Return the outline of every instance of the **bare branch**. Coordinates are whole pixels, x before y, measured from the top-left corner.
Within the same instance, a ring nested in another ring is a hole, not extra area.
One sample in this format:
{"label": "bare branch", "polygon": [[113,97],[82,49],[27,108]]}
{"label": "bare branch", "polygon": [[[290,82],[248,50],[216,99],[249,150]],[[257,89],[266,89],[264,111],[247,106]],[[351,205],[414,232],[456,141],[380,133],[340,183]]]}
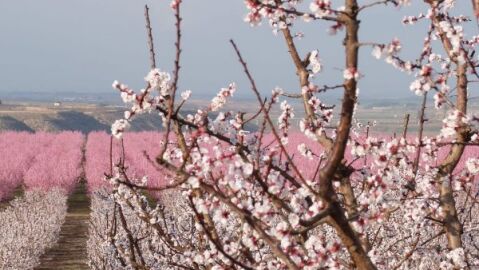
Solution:
{"label": "bare branch", "polygon": [[381,0],[379,1],[378,1],[367,4],[364,5],[359,8],[358,12],[360,12],[368,8],[370,8],[379,5],[386,5],[390,3],[394,4],[396,7],[398,4],[396,0]]}
{"label": "bare branch", "polygon": [[150,58],[151,69],[155,69],[156,67],[156,63],[154,47],[152,31],[151,25],[150,24],[149,9],[147,5],[145,5],[145,14],[146,26],[148,41],[149,52]]}

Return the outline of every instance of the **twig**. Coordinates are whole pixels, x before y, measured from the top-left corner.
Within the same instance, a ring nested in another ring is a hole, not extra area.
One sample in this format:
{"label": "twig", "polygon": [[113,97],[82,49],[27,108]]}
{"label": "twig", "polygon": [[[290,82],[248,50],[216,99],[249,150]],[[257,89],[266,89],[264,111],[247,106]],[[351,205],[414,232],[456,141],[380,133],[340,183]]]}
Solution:
{"label": "twig", "polygon": [[419,142],[417,147],[415,159],[413,165],[414,178],[416,178],[418,171],[419,167],[419,163],[421,151],[422,145],[423,147],[423,143],[422,139],[423,139],[424,124],[427,120],[425,118],[425,113],[427,98],[427,92],[424,93],[419,118],[419,129],[418,138]]}
{"label": "twig", "polygon": [[[341,23],[342,21],[337,17],[327,16],[323,16],[319,17],[312,13],[303,12],[293,9],[289,9],[282,7],[278,6],[279,1],[275,4],[277,5],[263,3],[262,1],[255,0],[255,4],[259,5],[259,7],[266,7],[270,9],[277,10],[281,9],[280,10],[287,14],[291,14],[297,16],[304,17],[302,16],[307,16],[312,19],[318,20],[333,21]],[[334,10],[330,9],[331,12],[338,14],[340,13],[343,14],[343,12],[342,11]]]}
{"label": "twig", "polygon": [[243,263],[239,261],[231,255],[226,252],[220,243],[211,235],[210,228],[207,228],[207,223],[206,225],[201,215],[196,208],[196,206],[194,205],[192,197],[190,195],[190,201],[191,207],[197,217],[199,222],[206,234],[208,238],[223,255],[227,258],[233,262],[233,264],[238,265],[244,269],[248,270],[252,270],[254,269],[250,267]]}
{"label": "twig", "polygon": [[150,58],[151,69],[155,69],[156,67],[156,63],[154,47],[152,31],[151,25],[150,24],[149,9],[147,5],[145,5],[145,14],[146,26],[148,41],[149,52]]}
{"label": "twig", "polygon": [[[173,82],[171,88],[170,97],[168,101],[168,108],[166,111],[166,129],[164,137],[164,145],[156,159],[163,159],[164,154],[167,149],[167,144],[171,130],[171,119],[175,112],[174,107],[175,98],[178,87],[179,75],[180,68],[181,46],[181,21],[180,12],[181,2],[179,2],[175,9],[175,14],[176,24],[175,22],[176,30],[176,40],[175,45],[176,51],[174,63]],[[186,146],[183,142],[184,140],[183,136],[180,131],[180,127],[178,122],[175,122],[176,130],[176,134],[180,142],[180,146],[183,152],[186,152]]]}
{"label": "twig", "polygon": [[[340,88],[344,88],[344,84],[339,84],[341,85],[329,86],[325,85],[317,90],[318,93],[325,92],[328,90],[338,89]],[[303,96],[302,94],[284,93],[283,93],[280,95],[285,97],[292,98],[303,98]]]}
{"label": "twig", "polygon": [[[263,112],[265,118],[270,126],[272,132],[280,147],[282,151],[285,155],[288,161],[291,165],[294,171],[301,181],[312,193],[317,195],[317,192],[312,189],[307,183],[301,172],[299,170],[288,153],[284,145],[281,141],[281,139],[269,115],[264,107],[262,107]],[[243,59],[239,50],[237,46],[233,40],[230,40],[230,44],[231,43],[238,57],[239,61],[243,67],[244,71],[250,82],[253,91],[257,98],[258,102],[262,103],[262,99],[256,86],[256,84],[248,68],[246,63]]]}
{"label": "twig", "polygon": [[366,4],[360,7],[358,11],[360,12],[368,8],[370,8],[374,6],[383,4],[386,5],[389,3],[393,3],[396,7],[398,5],[397,1],[393,0],[382,0],[367,4]]}
{"label": "twig", "polygon": [[410,117],[410,114],[408,113],[406,113],[404,118],[403,133],[403,138],[406,139],[408,128],[409,121]]}
{"label": "twig", "polygon": [[110,158],[110,176],[113,176],[113,137],[111,134],[110,139],[110,150],[109,154]]}

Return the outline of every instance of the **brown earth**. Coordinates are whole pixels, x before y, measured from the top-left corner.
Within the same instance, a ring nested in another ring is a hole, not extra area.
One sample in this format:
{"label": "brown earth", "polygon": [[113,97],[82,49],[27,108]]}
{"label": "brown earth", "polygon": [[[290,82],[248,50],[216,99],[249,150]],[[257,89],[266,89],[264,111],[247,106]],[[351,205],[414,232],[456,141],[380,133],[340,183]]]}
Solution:
{"label": "brown earth", "polygon": [[24,193],[24,190],[22,186],[18,186],[14,191],[12,196],[8,198],[3,201],[0,201],[0,211],[3,210],[8,207],[11,206],[11,202],[17,198],[22,197]]}
{"label": "brown earth", "polygon": [[89,269],[87,262],[87,252],[86,243],[88,235],[88,231],[90,207],[90,200],[86,193],[86,185],[84,181],[81,181],[67,201],[68,207],[67,213],[64,224],[62,226],[58,242],[54,247],[49,250],[42,256],[40,265],[34,269],[42,270],[51,269],[74,270]]}

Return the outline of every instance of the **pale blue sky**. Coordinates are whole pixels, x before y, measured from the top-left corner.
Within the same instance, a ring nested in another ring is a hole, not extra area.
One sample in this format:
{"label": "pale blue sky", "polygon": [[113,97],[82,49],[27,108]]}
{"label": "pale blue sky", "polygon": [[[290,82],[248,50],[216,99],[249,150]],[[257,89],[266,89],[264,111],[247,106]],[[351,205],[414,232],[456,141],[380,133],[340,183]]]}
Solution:
{"label": "pale blue sky", "polygon": [[[149,4],[159,65],[162,69],[171,70],[174,53],[174,30],[172,13],[168,6],[170,0],[143,1],[131,0],[0,0],[0,92],[19,91],[112,92],[111,83],[116,79],[137,89],[143,86],[142,80],[149,67],[143,12],[144,4]],[[221,87],[232,81],[238,82],[240,97],[248,97],[251,92],[228,40],[235,39],[248,63],[263,93],[269,93],[273,87],[279,86],[291,91],[297,90],[297,81],[292,64],[281,36],[274,36],[266,22],[261,27],[253,28],[242,21],[246,11],[242,0],[184,0],[183,9],[183,65],[180,89],[192,89],[195,97],[212,96]],[[380,6],[363,13],[360,36],[362,41],[386,42],[397,36],[404,42],[404,55],[412,58],[418,55],[427,25],[403,26],[400,22],[404,15],[414,15],[425,10],[421,0],[412,0],[417,4],[401,9]],[[298,42],[302,54],[317,48],[324,63],[324,73],[315,80],[320,84],[335,84],[341,80],[343,65],[342,31],[332,38],[327,34],[328,23],[299,23],[294,31],[302,30],[307,36]],[[371,49],[362,49],[360,68],[365,77],[360,83],[361,96],[365,98],[388,98],[413,96],[408,88],[413,76],[401,74],[386,64],[371,57]],[[467,0],[458,0],[458,11],[471,16],[471,3]],[[477,25],[473,22],[470,27],[472,34],[477,34]],[[338,6],[341,1],[333,0],[334,5]],[[364,0],[360,3],[372,2]]]}

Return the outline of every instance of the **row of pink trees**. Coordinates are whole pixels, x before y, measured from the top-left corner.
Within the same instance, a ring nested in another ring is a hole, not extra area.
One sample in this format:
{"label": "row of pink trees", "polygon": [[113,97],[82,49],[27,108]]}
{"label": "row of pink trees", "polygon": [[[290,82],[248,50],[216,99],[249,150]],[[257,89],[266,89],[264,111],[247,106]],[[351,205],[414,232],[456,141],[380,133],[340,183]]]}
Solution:
{"label": "row of pink trees", "polygon": [[[108,185],[104,180],[104,174],[110,172],[114,161],[116,161],[119,156],[118,147],[113,147],[113,143],[110,136],[103,132],[92,132],[88,135],[85,150],[85,173],[88,183],[88,188],[90,192],[106,186]],[[119,146],[116,141],[114,146]]]}
{"label": "row of pink trees", "polygon": [[22,185],[28,189],[37,189],[48,190],[54,187],[61,188],[70,192],[79,179],[81,173],[82,151],[82,147],[84,139],[82,134],[75,132],[64,132],[56,134],[52,133],[38,133],[34,134],[21,132],[4,132],[0,134],[0,201],[11,195],[14,189]]}
{"label": "row of pink trees", "polygon": [[[46,191],[55,187],[63,190],[69,193],[73,191],[73,189],[80,180],[82,169],[83,150],[84,136],[78,132],[63,132],[56,134],[46,134],[51,137],[51,143],[40,151],[24,176],[24,184],[29,189],[38,189]],[[38,135],[33,135],[34,138]]]}
{"label": "row of pink trees", "polygon": [[34,136],[32,134],[24,132],[2,132],[0,135],[0,185],[0,200],[8,198],[16,187],[20,186],[23,182],[24,177],[30,167],[38,154],[44,152],[54,138],[46,133],[39,133]]}
{"label": "row of pink trees", "polygon": [[[364,5],[355,0],[334,1],[328,0],[245,0],[248,13],[245,20],[255,26],[265,19],[284,40],[296,70],[298,84],[297,93],[287,93],[279,88],[273,89],[271,96],[264,99],[237,45],[231,40],[231,44],[248,80],[259,107],[257,114],[247,115],[241,112],[221,112],[213,118],[212,113],[219,112],[237,89],[234,83],[220,90],[208,106],[192,114],[183,115],[181,108],[190,96],[189,90],[178,94],[181,49],[180,10],[182,0],[174,0],[171,5],[176,17],[177,37],[174,69],[171,74],[157,69],[148,15],[147,24],[151,57],[151,70],[146,77],[146,87],[138,92],[116,81],[112,85],[131,106],[123,118],[112,124],[112,134],[119,138],[137,115],[154,111],[162,117],[165,132],[156,159],[157,164],[170,173],[168,186],[157,190],[175,190],[188,206],[195,225],[186,239],[178,240],[176,231],[167,222],[169,207],[150,208],[141,193],[141,189],[150,189],[131,180],[125,167],[120,164],[108,178],[114,187],[112,198],[120,208],[114,211],[133,211],[155,234],[146,240],[155,243],[144,250],[138,246],[142,239],[126,231],[127,250],[119,250],[124,264],[137,269],[150,268],[150,259],[172,268],[203,269],[472,269],[479,267],[478,229],[479,223],[478,187],[474,179],[479,173],[479,161],[477,155],[466,158],[463,169],[457,167],[466,148],[479,144],[477,128],[478,117],[468,113],[468,93],[478,78],[476,54],[477,36],[468,37],[462,25],[471,19],[453,13],[454,6],[465,3],[453,0],[426,0],[424,12],[404,18],[403,22],[408,25],[420,24],[425,27],[425,39],[418,59],[405,60],[401,58],[401,42],[395,39],[388,43],[363,41],[359,34],[362,12],[366,9],[410,4],[410,0],[378,0]],[[370,136],[359,142],[351,135],[360,79],[359,50],[371,45],[374,58],[383,59],[399,71],[415,74],[409,90],[422,97],[418,136],[408,140],[407,124],[402,136],[393,139]],[[292,31],[293,26],[318,21],[330,22],[331,33],[344,32],[344,68],[337,85],[320,87],[322,64],[317,50],[303,53],[298,49]],[[431,139],[423,136],[428,93],[434,96],[434,106],[448,108],[441,131]],[[296,114],[300,117],[300,129],[306,138],[297,151],[315,162],[309,169],[295,159],[292,150],[288,148],[291,123]],[[342,89],[343,97],[337,105],[340,113],[335,116],[330,106],[321,101],[321,93],[331,89]],[[245,125],[256,117],[261,123],[258,132],[252,134],[245,130]],[[353,166],[345,157],[349,143],[353,159],[366,159],[362,167]],[[299,115],[288,102],[287,98],[298,98],[305,106]],[[270,111],[279,104],[281,111],[279,119],[272,119]],[[272,144],[265,141],[266,131],[270,132],[274,140]],[[443,147],[446,154],[438,158],[437,154]]]}

